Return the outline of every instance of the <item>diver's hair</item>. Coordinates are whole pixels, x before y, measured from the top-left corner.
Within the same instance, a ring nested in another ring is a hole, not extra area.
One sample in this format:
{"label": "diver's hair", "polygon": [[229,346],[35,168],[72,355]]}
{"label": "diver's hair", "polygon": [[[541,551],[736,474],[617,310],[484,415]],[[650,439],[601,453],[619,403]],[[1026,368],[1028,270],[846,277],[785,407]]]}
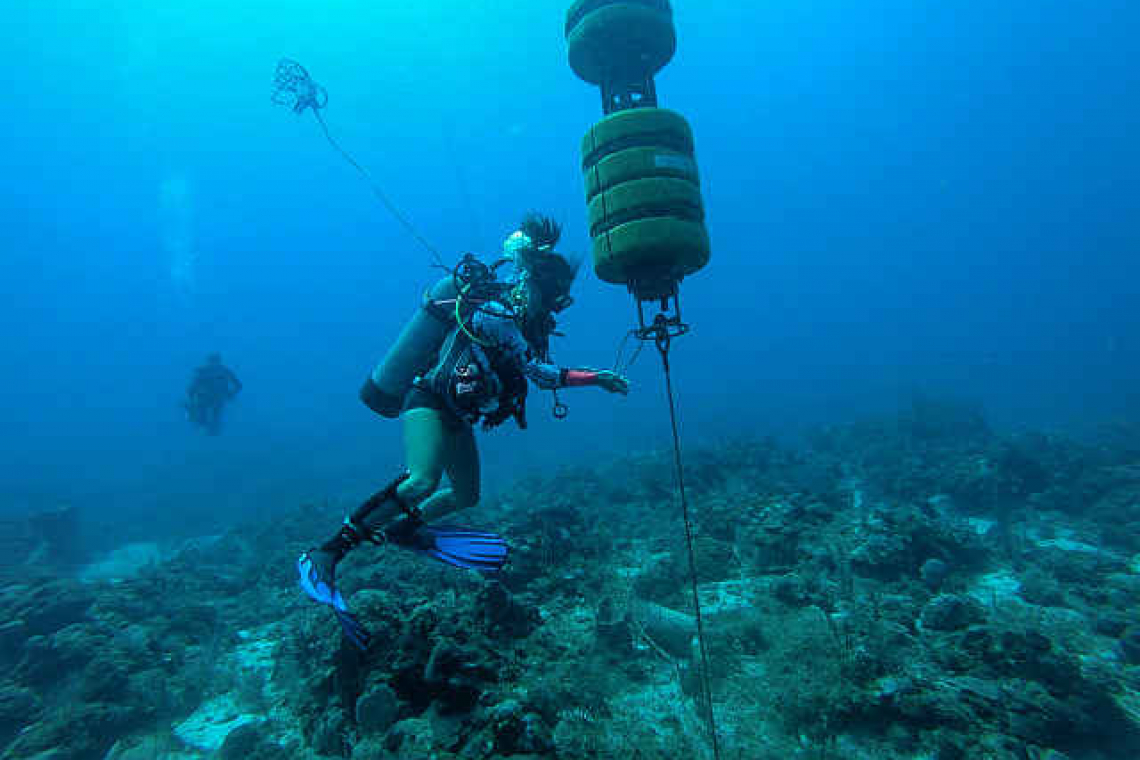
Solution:
{"label": "diver's hair", "polygon": [[568,295],[576,278],[579,268],[578,263],[554,251],[547,253],[525,257],[523,266],[529,271],[533,281],[541,290],[546,297],[551,298]]}
{"label": "diver's hair", "polygon": [[561,236],[561,226],[551,218],[534,211],[530,211],[524,216],[518,228],[531,239],[536,247],[545,247],[552,248],[556,246]]}

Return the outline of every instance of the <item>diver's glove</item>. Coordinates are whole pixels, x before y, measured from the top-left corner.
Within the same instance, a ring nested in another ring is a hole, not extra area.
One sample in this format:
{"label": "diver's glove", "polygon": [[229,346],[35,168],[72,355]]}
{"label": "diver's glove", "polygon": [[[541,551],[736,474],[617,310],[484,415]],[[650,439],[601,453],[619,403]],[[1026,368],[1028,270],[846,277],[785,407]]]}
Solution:
{"label": "diver's glove", "polygon": [[561,385],[565,387],[598,386],[611,393],[627,394],[629,389],[629,383],[626,378],[614,372],[607,370],[575,369],[564,369],[562,372]]}
{"label": "diver's glove", "polygon": [[624,395],[628,394],[629,388],[629,383],[628,379],[614,372],[607,370],[601,370],[596,373],[595,384],[601,387],[605,390],[611,393],[618,393]]}

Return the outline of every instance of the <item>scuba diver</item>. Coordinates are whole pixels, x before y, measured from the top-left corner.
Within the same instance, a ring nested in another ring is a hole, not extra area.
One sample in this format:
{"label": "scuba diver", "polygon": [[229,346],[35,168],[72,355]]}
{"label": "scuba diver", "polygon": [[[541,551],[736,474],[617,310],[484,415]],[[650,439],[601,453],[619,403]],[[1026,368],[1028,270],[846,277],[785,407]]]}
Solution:
{"label": "scuba diver", "polygon": [[[337,563],[363,542],[388,543],[422,553],[451,566],[482,571],[496,571],[505,564],[508,551],[505,541],[495,533],[457,526],[431,524],[431,520],[475,505],[480,498],[480,466],[473,426],[491,429],[512,418],[524,429],[528,381],[545,390],[594,385],[612,393],[627,394],[628,380],[612,371],[561,368],[549,362],[549,340],[555,329],[554,315],[569,306],[576,267],[555,250],[561,228],[550,219],[531,212],[504,244],[503,257],[489,267],[468,254],[454,271],[434,285],[385,358],[366,381],[360,393],[362,401],[380,415],[403,420],[406,472],[357,508],[328,541],[302,554],[298,561],[301,587],[312,600],[332,607],[348,639],[363,650],[367,648],[370,636],[348,609],[335,583]],[[501,280],[496,270],[512,264],[514,272]],[[438,488],[445,472],[451,488]],[[555,416],[564,416],[564,408],[557,404]]]}
{"label": "scuba diver", "polygon": [[222,408],[241,391],[243,386],[232,370],[222,364],[221,356],[217,353],[212,353],[207,356],[206,363],[197,368],[187,389],[187,396],[182,405],[189,420],[203,429],[208,435],[218,435],[221,431]]}

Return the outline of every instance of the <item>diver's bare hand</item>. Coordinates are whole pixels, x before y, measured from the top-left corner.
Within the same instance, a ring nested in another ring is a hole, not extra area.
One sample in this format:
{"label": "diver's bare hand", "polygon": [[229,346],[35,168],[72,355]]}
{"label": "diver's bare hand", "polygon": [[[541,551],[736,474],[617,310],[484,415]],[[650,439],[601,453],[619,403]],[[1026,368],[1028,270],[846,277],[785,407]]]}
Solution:
{"label": "diver's bare hand", "polygon": [[629,388],[629,383],[628,379],[614,372],[607,370],[602,370],[597,372],[595,383],[610,393],[618,393],[624,395],[628,394]]}

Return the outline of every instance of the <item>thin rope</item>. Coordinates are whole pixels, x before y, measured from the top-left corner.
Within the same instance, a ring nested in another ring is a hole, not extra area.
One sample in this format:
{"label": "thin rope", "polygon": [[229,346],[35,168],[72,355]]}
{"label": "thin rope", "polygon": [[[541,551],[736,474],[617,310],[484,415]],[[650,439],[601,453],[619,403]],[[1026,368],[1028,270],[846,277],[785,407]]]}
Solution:
{"label": "thin rope", "polygon": [[479,246],[484,243],[483,232],[480,215],[475,211],[466,174],[463,170],[456,148],[454,123],[450,120],[446,120],[443,126],[444,137],[448,160],[454,172],[457,185],[467,213],[473,239]]}
{"label": "thin rope", "polygon": [[698,591],[696,565],[693,544],[693,533],[684,480],[682,458],[668,352],[670,341],[668,334],[658,333],[656,344],[661,355],[664,372],[672,432],[675,468],[684,524],[691,585],[701,663],[701,689],[706,711],[714,758],[719,760],[720,755],[718,734],[714,711],[711,684],[711,675],[705,638],[702,611]]}
{"label": "thin rope", "polygon": [[619,345],[613,366],[613,371],[619,374],[624,375],[628,373],[639,356],[644,345],[644,341],[639,340],[635,348],[627,360],[623,362],[625,356],[626,348],[630,339],[638,337],[636,330],[631,330],[624,335]]}
{"label": "thin rope", "polygon": [[381,189],[366,168],[356,161],[333,137],[319,110],[314,107],[313,112],[328,142],[365,180],[376,197],[388,211],[422,247],[432,255],[437,265],[444,266],[439,251],[424,238],[410,221],[395,205]]}

